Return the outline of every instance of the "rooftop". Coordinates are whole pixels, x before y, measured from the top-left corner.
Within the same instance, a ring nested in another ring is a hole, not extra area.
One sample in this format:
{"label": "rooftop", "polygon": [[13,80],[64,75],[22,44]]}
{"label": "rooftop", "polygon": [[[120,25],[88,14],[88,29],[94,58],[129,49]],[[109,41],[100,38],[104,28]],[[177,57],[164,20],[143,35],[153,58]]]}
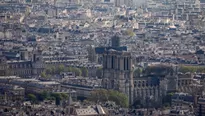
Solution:
{"label": "rooftop", "polygon": [[0,76],[0,79],[20,79],[20,77],[14,76]]}

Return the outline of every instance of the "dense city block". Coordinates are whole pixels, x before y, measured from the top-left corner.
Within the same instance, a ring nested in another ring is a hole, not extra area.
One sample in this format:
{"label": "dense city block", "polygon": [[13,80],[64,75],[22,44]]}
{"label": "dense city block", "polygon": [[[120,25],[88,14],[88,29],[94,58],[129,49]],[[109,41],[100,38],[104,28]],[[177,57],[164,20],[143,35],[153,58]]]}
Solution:
{"label": "dense city block", "polygon": [[205,0],[0,0],[0,116],[205,116]]}

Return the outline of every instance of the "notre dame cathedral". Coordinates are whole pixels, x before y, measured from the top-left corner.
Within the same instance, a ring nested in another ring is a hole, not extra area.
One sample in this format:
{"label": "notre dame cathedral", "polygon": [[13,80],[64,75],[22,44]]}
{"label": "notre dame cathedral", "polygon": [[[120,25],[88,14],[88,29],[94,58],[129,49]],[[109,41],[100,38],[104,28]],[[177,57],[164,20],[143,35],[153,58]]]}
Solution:
{"label": "notre dame cathedral", "polygon": [[113,49],[110,49],[103,54],[103,76],[104,76],[102,84],[104,88],[108,89],[112,89],[117,90],[124,93],[128,96],[130,104],[131,103],[133,102],[133,87],[134,89],[133,80],[132,62],[131,55],[131,53],[122,51],[117,51]]}
{"label": "notre dame cathedral", "polygon": [[117,90],[127,95],[129,99],[129,102],[132,103],[133,101],[133,87],[134,89],[133,81],[133,77],[132,62],[131,53],[126,51],[125,49],[121,49],[120,44],[120,38],[116,36],[115,36],[111,39],[112,41],[112,46],[105,50],[102,55],[103,59],[103,79],[102,84],[105,89],[112,89]]}
{"label": "notre dame cathedral", "polygon": [[166,95],[167,92],[180,90],[180,92],[190,92],[192,87],[188,86],[192,83],[192,76],[190,75],[185,75],[179,76],[181,75],[177,74],[175,70],[173,70],[173,67],[167,66],[176,73],[171,73],[169,73],[173,71],[167,71],[167,69],[162,67],[161,66],[160,72],[164,72],[163,73],[157,74],[153,74],[138,76],[133,76],[133,73],[135,69],[134,63],[134,59],[131,54],[130,52],[129,52],[125,49],[121,49],[119,40],[120,41],[119,37],[114,36],[112,39],[112,43],[111,47],[104,48],[102,53],[103,65],[103,75],[102,84],[103,88],[107,89],[111,89],[119,91],[127,95],[129,100],[129,105],[134,104],[139,99],[142,104],[146,104],[148,101],[160,105],[162,101],[162,97]]}

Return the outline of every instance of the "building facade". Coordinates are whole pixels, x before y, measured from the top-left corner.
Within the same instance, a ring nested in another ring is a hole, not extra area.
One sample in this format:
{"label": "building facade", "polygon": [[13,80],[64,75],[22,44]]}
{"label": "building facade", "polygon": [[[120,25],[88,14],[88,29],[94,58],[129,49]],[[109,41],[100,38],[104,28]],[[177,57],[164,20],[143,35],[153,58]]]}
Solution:
{"label": "building facade", "polygon": [[132,104],[133,102],[133,91],[134,87],[133,82],[133,77],[132,62],[131,53],[127,52],[123,52],[117,51],[110,49],[110,50],[105,52],[103,55],[103,75],[102,86],[107,89],[112,89],[117,90],[127,95],[129,99],[129,103]]}
{"label": "building facade", "polygon": [[[102,87],[106,89],[113,89],[121,92],[127,95],[128,96],[130,105],[133,104],[139,100],[140,100],[141,104],[145,104],[152,101],[152,104],[159,105],[162,103],[162,99],[166,94],[170,92],[174,92],[178,91],[183,92],[192,93],[193,90],[192,87],[193,78],[192,75],[186,74],[176,74],[177,70],[174,70],[174,67],[169,67],[171,71],[167,71],[166,73],[160,74],[162,75],[158,74],[147,75],[135,77],[133,75],[134,66],[133,65],[133,59],[130,52],[121,51],[117,51],[112,49],[105,51],[103,55],[103,72]],[[163,70],[167,70],[169,69],[165,69]]]}
{"label": "building facade", "polygon": [[1,76],[14,75],[22,77],[25,77],[33,75],[37,75],[41,74],[41,73],[44,69],[45,67],[41,52],[42,51],[35,51],[33,54],[31,59],[24,59],[12,60],[8,60],[3,54],[0,58],[0,74]]}
{"label": "building facade", "polygon": [[136,102],[136,100],[141,100],[141,104],[146,104],[149,102],[147,101],[154,103],[161,103],[160,99],[162,95],[161,96],[160,80],[158,78],[152,77],[140,77],[138,78],[134,78],[134,92],[133,90],[134,94],[134,102]]}
{"label": "building facade", "polygon": [[133,0],[115,0],[115,6],[118,7],[124,5],[128,7],[132,7],[133,5]]}
{"label": "building facade", "polygon": [[[18,58],[17,59],[10,56],[8,57],[8,56],[4,54],[0,55],[0,76],[8,76],[13,75],[22,77],[37,76],[41,74],[44,70],[46,67],[50,67],[54,66],[55,67],[61,65],[72,66],[74,67],[79,65],[80,59],[67,56],[60,56],[56,57],[48,56],[43,56],[41,50],[34,50],[29,56],[27,51],[24,51],[18,55],[22,56]],[[88,67],[85,68],[89,69]],[[94,71],[92,74],[95,73]]]}
{"label": "building facade", "polygon": [[205,99],[203,98],[199,98],[198,101],[197,105],[199,105],[197,107],[196,116],[204,116],[205,114]]}
{"label": "building facade", "polygon": [[192,20],[197,18],[201,11],[200,5],[200,1],[198,0],[176,0],[176,4],[175,7],[176,5],[175,12],[175,19],[178,20]]}

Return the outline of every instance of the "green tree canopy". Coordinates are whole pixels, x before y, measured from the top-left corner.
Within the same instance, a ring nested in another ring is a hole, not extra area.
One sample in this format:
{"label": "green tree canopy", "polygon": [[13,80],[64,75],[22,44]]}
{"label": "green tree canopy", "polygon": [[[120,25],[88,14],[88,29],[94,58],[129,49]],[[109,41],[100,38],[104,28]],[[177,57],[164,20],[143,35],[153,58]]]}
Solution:
{"label": "green tree canopy", "polygon": [[55,74],[56,72],[56,67],[52,66],[51,68],[52,70],[52,74]]}
{"label": "green tree canopy", "polygon": [[193,73],[195,72],[200,73],[205,73],[205,66],[182,66],[179,68],[179,72],[186,73],[188,72]]}
{"label": "green tree canopy", "polygon": [[45,69],[46,74],[52,74],[53,72],[51,71],[53,71],[51,67],[49,67]]}
{"label": "green tree canopy", "polygon": [[104,102],[108,101],[108,96],[109,98],[108,94],[108,91],[104,89],[100,89],[98,90],[92,91],[90,96],[89,99],[90,101],[97,102],[99,101]]}
{"label": "green tree canopy", "polygon": [[43,91],[45,92],[40,93],[38,97],[38,100],[42,101],[49,98],[50,96],[50,95],[47,91]]}
{"label": "green tree canopy", "polygon": [[41,77],[46,78],[47,76],[45,71],[44,70],[41,74]]}
{"label": "green tree canopy", "polygon": [[72,67],[67,67],[66,71],[68,72],[72,72]]}
{"label": "green tree canopy", "polygon": [[57,98],[59,98],[61,101],[63,99],[61,93],[51,93],[51,96]]}
{"label": "green tree canopy", "polygon": [[128,97],[124,94],[117,91],[111,90],[109,92],[109,99],[110,101],[114,101],[117,105],[119,105],[123,107],[128,107],[129,103],[128,102]]}
{"label": "green tree canopy", "polygon": [[67,100],[68,99],[68,95],[65,93],[51,93],[50,97],[51,95],[51,99],[52,97],[55,98],[56,105],[60,105],[61,100]]}
{"label": "green tree canopy", "polygon": [[136,35],[135,34],[132,29],[128,29],[126,32],[127,35],[132,37],[132,36]]}
{"label": "green tree canopy", "polygon": [[69,95],[65,93],[61,93],[62,99],[67,100],[69,96],[67,96]]}
{"label": "green tree canopy", "polygon": [[100,89],[99,90],[95,90],[91,92],[91,94],[89,98],[90,101],[97,102],[101,102],[112,101],[116,103],[116,104],[121,106],[122,107],[128,107],[129,103],[128,102],[128,97],[124,94],[114,90],[110,90]]}
{"label": "green tree canopy", "polygon": [[41,101],[46,100],[50,100],[54,99],[54,101],[57,97],[59,100],[64,100],[68,99],[68,94],[66,93],[50,93],[46,91],[43,92],[38,95],[38,100]]}
{"label": "green tree canopy", "polygon": [[60,73],[65,71],[65,66],[63,65],[59,65],[57,69],[57,73],[59,73],[60,75]]}
{"label": "green tree canopy", "polygon": [[81,76],[82,74],[81,70],[78,68],[74,68],[73,67],[72,72],[74,72],[76,76]]}
{"label": "green tree canopy", "polygon": [[48,73],[49,74],[60,74],[62,72],[66,71],[70,72],[74,72],[76,76],[81,76],[83,73],[83,76],[87,76],[88,74],[88,70],[86,68],[82,68],[82,69],[70,67],[66,67],[63,65],[59,65],[58,67],[54,67],[53,65],[53,67],[49,67],[44,70],[41,75],[42,77],[46,77]]}
{"label": "green tree canopy", "polygon": [[142,69],[140,68],[138,68],[134,70],[133,75],[135,77],[139,77],[142,72]]}
{"label": "green tree canopy", "polygon": [[37,101],[37,97],[33,94],[28,94],[27,96],[30,101],[34,103]]}

